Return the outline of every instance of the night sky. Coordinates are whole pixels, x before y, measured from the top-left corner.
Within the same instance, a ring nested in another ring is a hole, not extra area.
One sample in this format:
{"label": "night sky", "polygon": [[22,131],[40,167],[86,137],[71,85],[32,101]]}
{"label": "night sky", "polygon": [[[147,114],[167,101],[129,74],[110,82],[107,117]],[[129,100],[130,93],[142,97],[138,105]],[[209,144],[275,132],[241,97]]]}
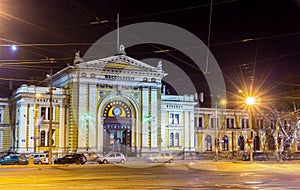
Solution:
{"label": "night sky", "polygon": [[[0,60],[0,97],[8,96],[12,92],[9,88],[8,81],[13,80],[13,89],[17,88],[21,84],[29,82],[25,80],[42,80],[52,67],[55,72],[64,67],[69,63],[72,65],[75,51],[80,50],[82,56],[91,45],[104,35],[116,29],[116,14],[120,13],[120,27],[141,22],[161,22],[176,25],[194,34],[206,44],[208,43],[209,20],[210,10],[210,1],[206,0],[139,1],[133,0],[107,1],[85,0],[0,0],[0,39],[1,43]],[[300,0],[213,0],[210,40],[210,49],[219,64],[224,75],[228,94],[232,95],[239,89],[252,83],[262,89],[270,89],[269,93],[278,93],[278,97],[285,88],[299,88],[300,54]],[[172,48],[158,45],[145,44],[132,47],[126,49],[127,55],[137,59],[154,58],[164,58],[176,64],[189,75],[197,88],[198,92],[209,94],[203,74],[186,63],[194,64],[188,57]],[[160,49],[173,49],[168,54],[154,52]],[[102,24],[89,24],[98,20],[96,19],[109,21]],[[17,45],[17,51],[10,50],[12,43]],[[185,62],[177,60],[178,57]]]}

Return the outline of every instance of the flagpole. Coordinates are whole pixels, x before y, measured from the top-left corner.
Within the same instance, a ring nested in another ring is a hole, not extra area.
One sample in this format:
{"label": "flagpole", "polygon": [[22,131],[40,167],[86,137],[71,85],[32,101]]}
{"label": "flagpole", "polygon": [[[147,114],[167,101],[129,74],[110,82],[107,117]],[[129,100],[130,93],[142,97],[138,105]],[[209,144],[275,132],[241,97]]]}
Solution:
{"label": "flagpole", "polygon": [[117,53],[119,50],[119,13],[117,13]]}

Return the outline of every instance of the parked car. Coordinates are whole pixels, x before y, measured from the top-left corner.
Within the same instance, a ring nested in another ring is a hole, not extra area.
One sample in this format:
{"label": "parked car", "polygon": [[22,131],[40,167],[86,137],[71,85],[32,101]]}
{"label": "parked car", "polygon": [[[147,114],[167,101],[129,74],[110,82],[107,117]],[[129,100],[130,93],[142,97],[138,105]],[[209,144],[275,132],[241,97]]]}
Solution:
{"label": "parked car", "polygon": [[0,159],[1,166],[2,165],[26,165],[28,164],[28,160],[26,156],[24,155],[26,154],[11,154],[6,156],[2,159]]}
{"label": "parked car", "polygon": [[160,154],[148,157],[147,160],[148,162],[159,163],[171,163],[175,160],[174,159],[171,153],[160,153]]}
{"label": "parked car", "polygon": [[48,154],[43,153],[39,154],[34,154],[30,156],[33,156],[34,162],[34,164],[48,164],[49,162],[48,158]]}
{"label": "parked car", "polygon": [[[253,160],[256,161],[265,161],[269,160],[267,153],[261,152],[253,152]],[[250,161],[250,154],[248,153],[242,155],[242,160],[245,161]]]}
{"label": "parked car", "polygon": [[84,154],[76,153],[72,154],[68,154],[63,157],[59,158],[57,158],[54,160],[54,164],[68,164],[72,163],[79,164],[85,164],[87,160]]}
{"label": "parked car", "polygon": [[126,162],[126,158],[122,153],[118,152],[109,152],[109,153],[103,156],[99,156],[97,160],[98,163],[101,164],[116,163],[120,163],[122,164]]}
{"label": "parked car", "polygon": [[300,152],[294,152],[289,154],[287,153],[282,156],[282,160],[300,160]]}

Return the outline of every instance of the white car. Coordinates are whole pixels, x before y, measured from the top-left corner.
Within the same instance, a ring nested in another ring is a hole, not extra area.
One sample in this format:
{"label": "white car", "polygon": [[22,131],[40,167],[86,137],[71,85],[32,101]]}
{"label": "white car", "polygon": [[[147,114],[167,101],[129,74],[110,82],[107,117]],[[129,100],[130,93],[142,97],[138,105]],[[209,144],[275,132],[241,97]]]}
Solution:
{"label": "white car", "polygon": [[147,160],[148,162],[159,163],[171,163],[175,160],[174,159],[171,153],[160,153],[160,154],[148,157]]}
{"label": "white car", "polygon": [[118,152],[110,152],[104,156],[99,156],[97,160],[98,163],[101,164],[116,163],[120,163],[122,164],[126,162],[126,158],[122,153]]}
{"label": "white car", "polygon": [[43,153],[39,154],[34,154],[30,156],[33,156],[34,162],[34,164],[48,164],[49,162],[48,158],[48,154]]}

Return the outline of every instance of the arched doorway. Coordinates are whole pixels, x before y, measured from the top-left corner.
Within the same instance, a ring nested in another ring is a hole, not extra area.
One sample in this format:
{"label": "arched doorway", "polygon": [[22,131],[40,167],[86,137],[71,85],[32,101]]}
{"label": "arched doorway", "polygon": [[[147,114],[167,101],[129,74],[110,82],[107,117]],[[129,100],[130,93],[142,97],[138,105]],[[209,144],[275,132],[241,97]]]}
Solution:
{"label": "arched doorway", "polygon": [[104,153],[111,152],[109,151],[121,152],[126,155],[131,152],[131,142],[132,120],[132,111],[128,105],[124,102],[120,100],[115,100],[110,102],[104,107],[103,114],[103,147]]}

